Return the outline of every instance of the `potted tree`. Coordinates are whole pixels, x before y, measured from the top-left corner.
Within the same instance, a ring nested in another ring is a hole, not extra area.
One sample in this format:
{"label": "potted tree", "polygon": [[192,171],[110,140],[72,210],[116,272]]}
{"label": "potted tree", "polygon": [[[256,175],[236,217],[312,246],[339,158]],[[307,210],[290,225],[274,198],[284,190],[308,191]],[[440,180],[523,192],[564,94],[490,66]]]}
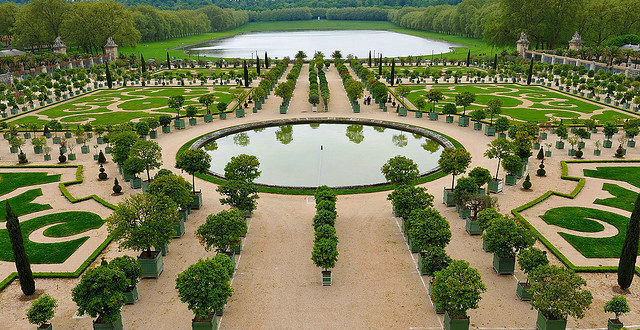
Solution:
{"label": "potted tree", "polygon": [[130,184],[131,188],[136,189],[141,188],[142,183],[142,179],[137,176],[137,175],[145,170],[145,166],[144,162],[140,158],[134,157],[130,157],[125,160],[123,167],[123,172],[130,177]]}
{"label": "potted tree", "polygon": [[438,246],[444,248],[449,242],[451,238],[451,232],[447,220],[438,213],[440,212],[430,207],[425,209],[420,209],[412,211],[407,221],[406,229],[410,245],[412,252],[417,253],[424,251],[430,246]]}
{"label": "potted tree", "polygon": [[155,178],[148,188],[147,193],[161,197],[165,196],[170,198],[179,208],[177,221],[174,224],[175,233],[174,238],[182,237],[185,230],[184,224],[188,218],[188,211],[193,202],[193,197],[191,193],[191,186],[183,177],[170,173]]}
{"label": "potted tree", "polygon": [[41,137],[37,137],[31,140],[32,146],[33,144],[33,149],[35,154],[41,154],[43,151],[43,147],[46,146],[47,142],[45,137],[43,136],[39,136]]}
{"label": "potted tree", "polygon": [[189,309],[194,312],[194,317],[192,321],[192,330],[212,330],[216,329],[215,312],[222,309],[233,292],[230,283],[230,279],[233,273],[234,267],[233,262],[225,254],[218,254],[213,258],[201,259],[196,263],[190,266],[177,276],[175,287],[182,302],[187,303]]}
{"label": "potted tree", "polygon": [[176,156],[176,168],[181,169],[192,175],[193,201],[191,208],[198,209],[202,206],[202,191],[195,191],[195,173],[206,173],[209,171],[211,160],[211,156],[203,150],[199,149],[187,149]]}
{"label": "potted tree", "polygon": [[220,201],[223,205],[227,204],[242,211],[245,217],[251,217],[253,211],[256,207],[256,199],[258,199],[257,190],[256,186],[252,183],[239,180],[227,180],[216,189],[219,193],[225,197],[221,198]]}
{"label": "potted tree", "polygon": [[422,209],[433,206],[433,196],[427,192],[426,188],[409,185],[399,185],[394,191],[388,195],[387,199],[392,202],[393,210],[394,215],[401,218],[406,221],[413,210]]}
{"label": "potted tree", "polygon": [[403,156],[395,156],[387,161],[382,167],[381,171],[387,181],[396,186],[407,185],[419,178],[419,172],[417,164],[412,160]]}
{"label": "potted tree", "polygon": [[463,260],[454,260],[444,269],[435,273],[435,278],[432,290],[434,302],[446,311],[444,321],[444,328],[448,330],[469,329],[469,318],[466,312],[470,309],[476,309],[481,298],[481,294],[486,291],[486,287],[483,283],[479,273],[476,269],[469,267],[469,263]]}
{"label": "potted tree", "polygon": [[128,282],[127,290],[123,292],[125,297],[125,304],[134,304],[139,297],[137,289],[137,284],[140,278],[141,274],[141,267],[137,260],[129,256],[125,256],[117,257],[107,264],[108,266],[124,273],[125,277]]}
{"label": "potted tree", "polygon": [[27,310],[26,315],[29,322],[30,323],[38,326],[38,329],[43,330],[52,330],[53,328],[51,324],[49,324],[50,320],[54,317],[55,309],[58,305],[56,299],[52,298],[49,294],[43,294],[37,299],[32,302],[30,308]]}
{"label": "potted tree", "polygon": [[618,126],[613,122],[606,122],[603,127],[603,132],[606,138],[606,139],[603,143],[603,147],[606,148],[610,148],[612,147],[612,143],[611,139],[619,130]]}
{"label": "potted tree", "polygon": [[171,129],[170,125],[171,121],[171,116],[167,115],[162,115],[158,117],[158,120],[159,122],[162,127],[162,133],[170,133],[170,129]]}
{"label": "potted tree", "polygon": [[493,117],[501,113],[502,100],[497,98],[492,98],[487,103],[486,113],[490,116],[490,124],[485,126],[485,130],[484,132],[486,136],[494,136],[496,132],[496,127],[493,126]]}
{"label": "potted tree", "polygon": [[503,217],[492,221],[490,226],[486,230],[483,237],[486,241],[487,251],[494,254],[493,263],[493,267],[499,275],[508,274],[513,274],[515,266],[515,257],[520,250],[530,247],[534,244],[535,238],[531,232],[521,224],[510,218]]}
{"label": "potted tree", "polygon": [[506,134],[504,132],[508,130],[509,129],[511,124],[509,120],[505,117],[500,116],[496,121],[495,126],[498,133],[498,138],[506,138]]}
{"label": "potted tree", "polygon": [[143,121],[140,121],[135,124],[135,130],[138,135],[141,138],[139,139],[145,140],[150,131],[150,128],[147,122]]}
{"label": "potted tree", "polygon": [[453,199],[453,192],[455,181],[455,176],[464,173],[468,167],[471,161],[471,155],[467,150],[460,148],[445,148],[438,161],[441,171],[446,174],[452,174],[452,185],[450,189],[444,188],[444,196],[443,201],[446,206],[451,206],[455,205],[455,201]]}
{"label": "potted tree", "polygon": [[568,150],[568,155],[571,156],[575,156],[576,150],[575,148],[578,142],[578,137],[574,135],[575,136],[568,137],[567,140],[571,146],[571,149]]}
{"label": "potted tree", "polygon": [[321,273],[323,286],[331,285],[331,268],[335,267],[335,263],[337,262],[338,253],[337,246],[337,239],[327,238],[320,238],[314,242],[314,244],[311,258],[315,265],[323,269]]}
{"label": "potted tree", "polygon": [[502,167],[507,173],[505,180],[506,185],[516,185],[517,175],[523,168],[523,164],[521,158],[512,154],[505,157],[502,163]]}
{"label": "potted tree", "polygon": [[607,301],[604,307],[604,311],[610,313],[614,313],[615,317],[614,319],[608,319],[608,330],[621,329],[623,328],[623,323],[619,320],[619,316],[629,312],[630,310],[627,300],[624,296],[618,295],[614,295],[611,300]]}
{"label": "potted tree", "polygon": [[488,188],[489,192],[498,193],[502,191],[502,179],[498,178],[501,160],[511,154],[513,147],[512,143],[505,138],[497,138],[488,144],[488,149],[485,151],[484,156],[490,159],[498,158],[498,164],[495,177],[490,181],[488,183]]}
{"label": "potted tree", "polygon": [[482,130],[482,125],[481,121],[486,118],[486,114],[484,110],[480,109],[477,109],[470,112],[471,119],[474,121],[474,130],[478,131]]}
{"label": "potted tree", "polygon": [[538,329],[542,330],[565,329],[568,315],[577,318],[583,318],[585,310],[589,308],[592,300],[592,294],[587,290],[582,287],[586,285],[586,281],[572,271],[563,267],[547,265],[536,268],[529,273],[531,300],[531,306],[539,311],[536,323]]}
{"label": "potted tree", "polygon": [[211,247],[215,247],[217,252],[223,253],[229,255],[233,255],[234,251],[241,252],[241,237],[245,236],[247,231],[247,225],[244,219],[242,212],[237,209],[223,210],[216,214],[211,214],[207,217],[206,222],[197,229],[196,235],[207,251],[211,250]]}
{"label": "potted tree", "polygon": [[459,121],[458,126],[465,127],[469,126],[469,119],[466,115],[466,108],[474,102],[476,97],[473,93],[464,91],[455,95],[455,101],[457,106],[463,106],[463,114],[459,117]]}
{"label": "potted tree", "polygon": [[168,196],[159,197],[151,194],[136,194],[127,198],[117,206],[112,215],[106,219],[109,231],[115,240],[120,241],[120,247],[141,252],[137,259],[142,268],[141,277],[145,278],[150,277],[157,278],[163,269],[162,254],[158,251],[151,251],[152,246],[161,247],[167,244],[174,235],[174,223],[178,221],[177,206]]}
{"label": "potted tree", "polygon": [[431,111],[429,112],[429,116],[430,120],[438,120],[438,113],[436,109],[436,104],[444,99],[444,94],[441,90],[433,88],[428,91],[427,92],[425,96],[432,104]]}
{"label": "potted tree", "polygon": [[86,270],[80,281],[72,291],[72,299],[78,306],[78,314],[81,315],[87,314],[97,319],[93,323],[94,330],[110,329],[117,330],[122,330],[121,309],[125,302],[125,298],[124,293],[127,289],[129,283],[124,273],[116,269],[106,266],[100,266]]}
{"label": "potted tree", "polygon": [[474,180],[476,184],[479,188],[478,193],[483,195],[485,194],[485,190],[484,186],[492,180],[492,178],[491,173],[487,169],[480,167],[476,167],[470,171],[468,175],[468,176]]}
{"label": "potted tree", "polygon": [[594,151],[594,155],[599,156],[601,155],[601,151],[600,148],[602,144],[602,141],[600,140],[596,140],[594,143],[595,148]]}
{"label": "potted tree", "polygon": [[144,118],[144,122],[148,125],[149,129],[149,135],[150,139],[156,139],[158,133],[156,129],[160,126],[159,120],[155,117]]}
{"label": "potted tree", "polygon": [[168,107],[175,110],[177,114],[174,121],[174,125],[176,129],[184,129],[185,127],[184,119],[180,119],[180,109],[183,105],[185,100],[183,96],[181,95],[174,95],[176,96],[171,96],[168,101]]}
{"label": "potted tree", "polygon": [[568,132],[567,128],[561,122],[555,130],[555,134],[560,138],[560,141],[556,141],[556,148],[559,149],[563,149],[564,147],[564,143],[562,139],[567,138]]}
{"label": "potted tree", "polygon": [[420,252],[418,260],[418,267],[421,275],[426,275],[432,278],[430,280],[429,290],[430,292],[433,282],[433,278],[435,273],[445,268],[450,264],[452,260],[447,254],[443,247],[433,245],[429,245],[424,251]]}
{"label": "potted tree", "polygon": [[[534,247],[530,247],[530,248],[520,251],[517,258],[518,264],[521,270],[527,275],[532,271],[538,267],[550,264],[546,256],[546,252]],[[522,282],[518,281],[517,286],[516,292],[521,301],[527,301],[531,300],[531,294],[528,290],[530,285],[529,283],[529,279],[527,278],[526,282]]]}
{"label": "potted tree", "polygon": [[469,208],[467,208],[466,203],[469,200],[474,196],[478,194],[478,186],[473,178],[468,177],[464,177],[459,179],[453,192],[453,197],[459,216],[463,219],[467,219],[470,215],[471,212]]}
{"label": "potted tree", "polygon": [[147,180],[141,181],[142,190],[146,191],[150,183],[151,183],[150,170],[159,168],[162,164],[162,150],[158,143],[153,141],[139,140],[130,148],[130,158],[135,158],[139,159],[142,163],[146,172],[147,176]]}
{"label": "potted tree", "polygon": [[197,109],[194,105],[190,105],[185,108],[186,112],[186,116],[189,118],[189,122],[190,126],[193,126],[197,124],[197,120],[195,117],[197,114]]}
{"label": "potted tree", "polygon": [[448,115],[445,117],[446,123],[453,123],[454,118],[453,115],[457,114],[457,110],[455,105],[452,103],[445,103],[444,107],[443,108],[443,114]]}

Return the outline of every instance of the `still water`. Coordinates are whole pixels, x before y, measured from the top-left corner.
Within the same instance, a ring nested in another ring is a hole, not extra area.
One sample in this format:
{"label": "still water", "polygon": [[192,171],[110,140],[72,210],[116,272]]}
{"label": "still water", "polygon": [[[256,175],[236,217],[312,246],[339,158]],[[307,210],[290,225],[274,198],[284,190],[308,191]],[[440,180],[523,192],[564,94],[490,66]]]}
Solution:
{"label": "still water", "polygon": [[310,57],[317,51],[323,52],[325,57],[329,57],[334,50],[340,50],[344,58],[349,54],[362,58],[368,57],[369,50],[375,50],[376,55],[381,52],[383,56],[390,57],[437,54],[450,52],[450,47],[457,45],[438,40],[424,38],[395,32],[378,30],[342,30],[320,31],[314,30],[310,31],[287,31],[253,32],[210,41],[188,49],[191,54],[213,57],[236,58],[249,58],[257,54],[263,58],[265,50],[271,58],[292,57],[301,49]]}
{"label": "still water", "polygon": [[438,166],[438,160],[443,148],[436,141],[423,136],[399,130],[375,126],[350,124],[298,124],[279,126],[250,130],[229,135],[210,142],[203,147],[212,157],[211,172],[224,174],[224,167],[231,157],[241,154],[255,155],[260,162],[261,176],[254,182],[271,185],[305,187],[324,185],[335,187],[373,184],[386,182],[380,171],[383,164],[390,158],[400,154],[415,161],[421,173],[429,171]]}

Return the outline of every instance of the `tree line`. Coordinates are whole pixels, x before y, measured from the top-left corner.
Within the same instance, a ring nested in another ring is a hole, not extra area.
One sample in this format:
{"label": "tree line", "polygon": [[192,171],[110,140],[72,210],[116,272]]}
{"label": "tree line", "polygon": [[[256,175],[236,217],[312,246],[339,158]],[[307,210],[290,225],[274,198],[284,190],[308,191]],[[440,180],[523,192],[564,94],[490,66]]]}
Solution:
{"label": "tree line", "polygon": [[406,7],[389,12],[389,21],[407,28],[478,38],[484,38],[494,46],[513,45],[523,31],[527,33],[533,49],[551,49],[565,46],[576,31],[580,33],[586,46],[596,47],[605,46],[610,39],[627,34],[638,34],[640,30],[640,0],[464,0],[456,5],[441,5],[424,8]]}
{"label": "tree line", "polygon": [[133,46],[140,41],[153,41],[207,32],[226,30],[243,25],[249,20],[246,12],[212,6],[202,7],[196,10],[162,10],[149,6],[136,6],[127,8],[123,4],[110,0],[69,3],[63,0],[33,0],[22,6],[9,2],[0,5],[0,35],[12,35],[14,39],[12,43],[13,47],[32,49],[49,49],[59,35],[68,47],[77,49],[85,53],[99,53],[110,36],[120,46]]}

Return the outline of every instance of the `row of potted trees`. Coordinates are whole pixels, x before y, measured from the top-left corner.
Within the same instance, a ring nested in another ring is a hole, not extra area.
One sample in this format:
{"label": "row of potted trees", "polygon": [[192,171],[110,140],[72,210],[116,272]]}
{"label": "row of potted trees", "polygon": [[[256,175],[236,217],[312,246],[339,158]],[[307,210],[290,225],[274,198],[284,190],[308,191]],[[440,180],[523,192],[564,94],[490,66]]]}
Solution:
{"label": "row of potted trees", "polygon": [[286,77],[286,81],[278,84],[275,90],[275,95],[282,98],[282,103],[280,106],[280,114],[286,114],[290,100],[293,94],[296,84],[298,78],[300,73],[303,62],[299,59],[293,66],[289,72]]}
{"label": "row of potted trees", "polygon": [[331,270],[335,265],[337,261],[338,253],[337,247],[338,239],[336,235],[335,224],[337,215],[336,210],[336,195],[328,186],[321,186],[316,189],[314,195],[316,206],[316,214],[313,219],[314,233],[314,243],[311,258],[315,265],[322,269],[322,282],[323,286],[330,286],[332,282],[332,274]]}

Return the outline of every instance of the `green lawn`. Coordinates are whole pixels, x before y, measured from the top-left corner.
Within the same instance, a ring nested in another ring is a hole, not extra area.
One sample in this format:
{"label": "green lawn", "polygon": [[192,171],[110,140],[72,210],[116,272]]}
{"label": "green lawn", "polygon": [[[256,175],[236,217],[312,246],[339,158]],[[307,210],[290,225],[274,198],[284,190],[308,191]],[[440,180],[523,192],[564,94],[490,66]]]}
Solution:
{"label": "green lawn", "polygon": [[[585,113],[589,114],[605,108],[597,104],[587,102],[571,96],[536,86],[524,86],[513,84],[501,84],[497,85],[491,84],[466,84],[462,85],[440,84],[429,87],[443,90],[445,98],[437,106],[441,110],[445,103],[455,103],[455,95],[462,92],[470,92],[476,94],[476,100],[471,106],[467,107],[467,111],[486,108],[489,100],[494,99],[499,99],[503,102],[502,114],[514,120],[544,122],[548,121],[550,115],[562,118],[576,118]],[[411,90],[407,98],[413,105],[420,98],[428,102],[426,98],[426,85],[411,86]],[[594,119],[619,114],[621,118],[630,117],[620,112],[606,109],[605,114],[593,115]],[[464,109],[459,108],[459,113]]]}
{"label": "green lawn", "polygon": [[579,236],[560,232],[558,233],[583,255],[587,258],[618,258],[620,256],[629,219],[624,216],[609,212],[590,208],[574,207],[561,207],[548,210],[541,218],[549,224],[576,231],[587,232],[597,232],[604,229],[603,225],[591,219],[596,219],[610,224],[616,227],[618,232],[615,236],[599,238]]}
{"label": "green lawn", "polygon": [[437,39],[465,46],[456,48],[456,52],[447,54],[448,58],[462,59],[466,58],[469,47],[472,53],[498,53],[502,49],[494,49],[483,40],[458,36],[421,31],[403,28],[387,21],[351,21],[309,20],[307,21],[252,22],[231,30],[219,32],[208,33],[154,42],[139,43],[136,47],[120,47],[118,51],[122,54],[132,53],[143,54],[145,58],[156,58],[164,60],[168,51],[171,56],[185,58],[191,57],[180,50],[167,50],[167,49],[224,37],[246,32],[284,30],[282,31],[305,30],[334,30],[357,29],[386,30],[428,38]]}
{"label": "green lawn", "polygon": [[[231,91],[237,87],[221,86],[210,87],[192,86],[188,87],[126,87],[113,90],[101,90],[89,95],[83,96],[38,112],[38,115],[45,116],[50,120],[55,119],[63,123],[70,124],[89,121],[93,124],[116,124],[129,121],[133,121],[146,117],[157,117],[165,113],[176,114],[174,110],[168,108],[168,99],[172,96],[181,95],[185,97],[185,106],[192,104],[196,106],[201,114],[206,112],[204,108],[198,101],[199,97],[206,94],[214,94],[216,103],[223,102],[229,104],[234,100]],[[16,118],[12,123],[21,124],[36,122],[42,124],[48,121],[32,115]],[[183,107],[181,114],[185,114]]]}
{"label": "green lawn", "polygon": [[638,196],[638,193],[632,191],[621,187],[617,185],[609,183],[604,183],[602,189],[606,191],[615,196],[610,198],[602,199],[596,199],[593,204],[598,204],[613,207],[631,212],[633,211],[635,202]]}
{"label": "green lawn", "polygon": [[[89,237],[84,237],[69,241],[54,243],[36,243],[29,240],[29,235],[33,232],[47,225],[57,224],[46,229],[43,234],[49,237],[64,237],[79,234],[90,230],[99,228],[103,224],[103,220],[97,215],[93,213],[87,212],[72,211],[47,215],[21,222],[21,228],[23,235],[25,249],[31,263],[62,263],[78,249]],[[0,260],[7,261],[14,261],[10,240],[6,228],[0,231]]]}
{"label": "green lawn", "polygon": [[49,175],[45,172],[19,172],[17,173],[0,173],[0,196],[11,192],[21,187],[31,186],[36,185],[60,181],[61,174]]}
{"label": "green lawn", "polygon": [[583,172],[585,176],[603,179],[613,180],[626,182],[636,187],[640,188],[640,167],[628,166],[622,166],[620,167],[597,167],[597,170],[584,169]]}
{"label": "green lawn", "polygon": [[[35,189],[29,190],[17,196],[8,199],[3,201],[2,206],[4,206],[4,202],[8,201],[11,206],[13,211],[17,216],[21,216],[27,214],[33,213],[44,210],[52,209],[52,207],[48,204],[31,203],[34,199],[42,195],[42,190],[39,188]],[[6,221],[6,207],[0,207],[0,221]]]}

